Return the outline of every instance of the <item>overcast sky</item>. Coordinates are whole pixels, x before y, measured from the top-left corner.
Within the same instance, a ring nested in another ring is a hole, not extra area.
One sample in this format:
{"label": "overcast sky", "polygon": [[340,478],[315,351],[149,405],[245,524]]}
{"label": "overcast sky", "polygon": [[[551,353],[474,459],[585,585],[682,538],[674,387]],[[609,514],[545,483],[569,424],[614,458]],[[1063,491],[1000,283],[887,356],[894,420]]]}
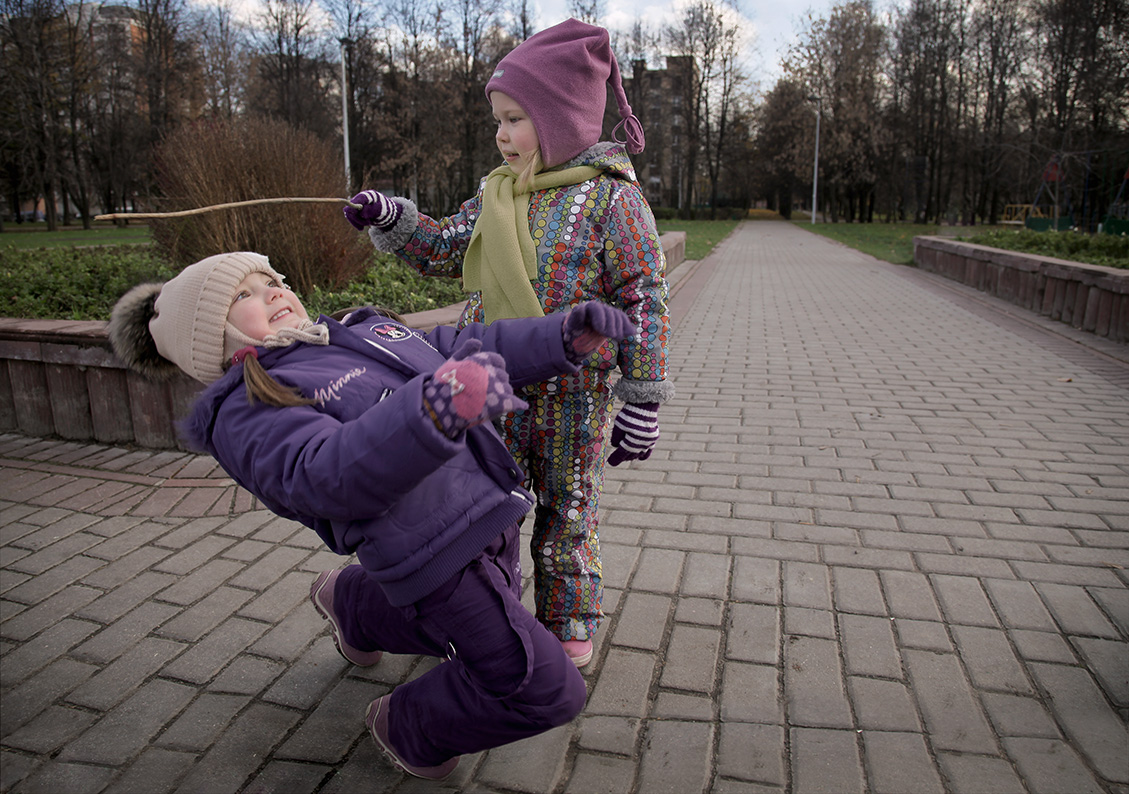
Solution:
{"label": "overcast sky", "polygon": [[[769,88],[779,74],[780,53],[794,40],[797,23],[810,11],[816,17],[827,16],[833,4],[832,0],[814,0],[795,2],[784,0],[737,0],[738,7],[755,33],[753,49],[748,65],[755,72],[754,77],[768,83],[764,88]],[[605,0],[605,25],[612,29],[627,30],[639,16],[653,28],[674,18],[677,0]],[[539,6],[541,27],[545,27],[564,20],[567,15],[567,0],[535,0]]]}
{"label": "overcast sky", "polygon": [[[753,79],[760,82],[762,90],[769,90],[780,75],[781,54],[794,39],[798,23],[810,12],[817,17],[826,16],[836,0],[800,0],[796,3],[785,0],[734,0],[746,24],[752,44],[748,47],[746,65]],[[688,0],[604,0],[604,26],[615,30],[628,31],[636,18],[642,18],[655,32],[677,17],[677,7]],[[538,30],[567,19],[567,0],[533,0],[537,14]],[[236,16],[250,22],[261,12],[262,0],[232,0]],[[210,5],[217,0],[190,0],[199,5]]]}

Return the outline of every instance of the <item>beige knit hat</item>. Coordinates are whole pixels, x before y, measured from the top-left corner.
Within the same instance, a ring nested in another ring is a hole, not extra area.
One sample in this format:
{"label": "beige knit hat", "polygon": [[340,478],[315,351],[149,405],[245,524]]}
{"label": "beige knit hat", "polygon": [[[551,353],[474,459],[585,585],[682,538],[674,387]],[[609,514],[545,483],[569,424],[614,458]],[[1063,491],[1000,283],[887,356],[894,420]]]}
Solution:
{"label": "beige knit hat", "polygon": [[222,376],[225,359],[225,331],[228,327],[227,316],[238,285],[251,273],[262,272],[282,282],[283,277],[271,268],[266,256],[250,252],[235,252],[215,255],[188,266],[165,284],[145,284],[131,289],[115,306],[110,324],[110,338],[116,352],[129,366],[152,377],[166,377],[178,368],[207,385]]}

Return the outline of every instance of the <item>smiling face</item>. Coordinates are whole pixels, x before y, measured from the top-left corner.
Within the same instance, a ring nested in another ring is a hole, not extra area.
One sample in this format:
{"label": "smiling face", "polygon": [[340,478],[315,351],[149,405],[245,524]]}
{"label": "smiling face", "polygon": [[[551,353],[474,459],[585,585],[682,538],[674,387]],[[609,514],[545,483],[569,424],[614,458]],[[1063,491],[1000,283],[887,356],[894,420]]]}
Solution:
{"label": "smiling face", "polygon": [[285,328],[297,328],[308,318],[308,314],[294,293],[277,279],[264,272],[252,272],[238,285],[227,319],[235,328],[255,340],[261,340]]}
{"label": "smiling face", "polygon": [[500,152],[512,170],[520,174],[539,150],[540,142],[532,121],[528,115],[515,100],[501,92],[495,91],[490,94],[490,99],[494,118],[497,124],[496,143]]}

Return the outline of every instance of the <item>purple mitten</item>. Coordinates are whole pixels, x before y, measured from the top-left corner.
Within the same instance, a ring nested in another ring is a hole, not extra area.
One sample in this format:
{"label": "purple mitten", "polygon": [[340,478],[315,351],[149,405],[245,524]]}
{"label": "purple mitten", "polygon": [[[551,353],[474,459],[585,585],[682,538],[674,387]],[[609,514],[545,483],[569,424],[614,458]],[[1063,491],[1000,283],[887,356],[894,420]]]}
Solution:
{"label": "purple mitten", "polygon": [[608,460],[609,465],[616,466],[623,461],[636,460],[646,460],[650,455],[660,435],[657,417],[658,403],[644,403],[636,404],[628,403],[620,410],[614,422],[611,443],[614,448]]}
{"label": "purple mitten", "polygon": [[439,429],[451,439],[464,430],[516,410],[528,408],[528,404],[513,395],[504,361],[497,353],[481,353],[481,342],[474,338],[461,346],[435,373],[425,385],[423,392],[426,407]]}
{"label": "purple mitten", "polygon": [[365,190],[352,197],[350,204],[360,205],[360,207],[346,206],[343,210],[346,219],[358,230],[362,230],[367,226],[373,226],[382,231],[387,231],[393,228],[401,216],[403,209],[401,204],[374,190]]}
{"label": "purple mitten", "polygon": [[574,364],[578,364],[607,339],[624,340],[637,334],[637,328],[625,312],[599,301],[588,301],[578,305],[569,312],[565,319],[562,330],[563,339],[567,358]]}

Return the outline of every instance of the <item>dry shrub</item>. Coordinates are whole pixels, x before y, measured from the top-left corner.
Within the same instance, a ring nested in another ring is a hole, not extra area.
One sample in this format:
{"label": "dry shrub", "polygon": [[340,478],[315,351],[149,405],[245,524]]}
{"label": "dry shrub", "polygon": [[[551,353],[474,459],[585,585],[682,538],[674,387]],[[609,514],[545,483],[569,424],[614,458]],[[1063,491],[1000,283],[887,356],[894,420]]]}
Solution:
{"label": "dry shrub", "polygon": [[[340,152],[310,133],[293,128],[284,122],[259,118],[243,118],[230,121],[208,121],[185,126],[165,138],[158,152],[158,183],[163,196],[161,211],[176,211],[245,200],[284,197],[346,197]],[[303,294],[315,287],[336,288],[357,277],[367,266],[374,251],[366,235],[357,233],[341,214],[342,204],[318,203],[286,203],[220,210],[180,218],[153,220],[153,239],[173,262],[184,265],[220,252],[241,250],[259,252]]]}

